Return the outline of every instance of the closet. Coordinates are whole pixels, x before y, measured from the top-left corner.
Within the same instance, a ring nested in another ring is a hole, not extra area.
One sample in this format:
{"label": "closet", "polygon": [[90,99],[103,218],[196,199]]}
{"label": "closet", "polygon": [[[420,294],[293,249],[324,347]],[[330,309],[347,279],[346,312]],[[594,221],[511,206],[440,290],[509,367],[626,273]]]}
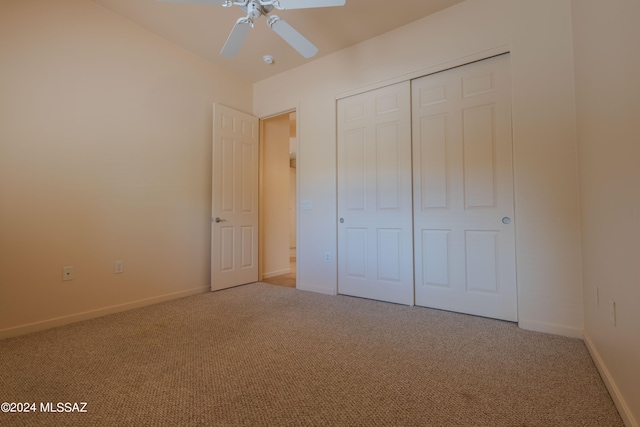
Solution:
{"label": "closet", "polygon": [[509,55],[503,55],[338,100],[338,293],[398,303],[436,308],[513,321],[517,319],[512,148]]}

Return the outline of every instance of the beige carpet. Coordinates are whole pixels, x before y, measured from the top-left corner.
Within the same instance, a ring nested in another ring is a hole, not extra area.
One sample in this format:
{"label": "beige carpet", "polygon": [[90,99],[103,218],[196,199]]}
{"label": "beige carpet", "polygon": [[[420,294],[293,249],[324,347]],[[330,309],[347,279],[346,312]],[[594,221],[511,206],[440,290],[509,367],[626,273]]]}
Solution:
{"label": "beige carpet", "polygon": [[259,283],[213,293],[198,295],[21,337],[0,341],[0,402],[87,402],[86,413],[0,413],[0,425],[7,426],[366,426],[623,426],[620,418],[581,340],[525,331],[510,323],[416,307],[409,307],[341,296],[332,297]]}

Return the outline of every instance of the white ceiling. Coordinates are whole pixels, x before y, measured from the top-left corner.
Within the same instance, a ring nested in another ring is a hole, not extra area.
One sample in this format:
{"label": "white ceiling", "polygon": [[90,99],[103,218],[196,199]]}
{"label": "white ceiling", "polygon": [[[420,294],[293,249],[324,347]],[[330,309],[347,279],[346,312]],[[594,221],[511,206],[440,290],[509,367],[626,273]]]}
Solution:
{"label": "white ceiling", "polygon": [[[233,58],[222,57],[219,53],[229,33],[237,19],[245,15],[241,9],[235,6],[230,8],[202,4],[178,3],[168,3],[155,0],[92,0],[95,2],[135,23],[148,29],[213,63],[242,76],[252,82],[256,82],[391,30],[458,3],[464,0],[347,0],[346,6],[338,7],[275,11],[280,17],[289,23],[319,48],[319,52],[314,58],[304,59],[266,25],[266,17],[257,19],[238,55]],[[266,65],[262,59],[264,55],[272,55],[276,61],[273,65]]]}

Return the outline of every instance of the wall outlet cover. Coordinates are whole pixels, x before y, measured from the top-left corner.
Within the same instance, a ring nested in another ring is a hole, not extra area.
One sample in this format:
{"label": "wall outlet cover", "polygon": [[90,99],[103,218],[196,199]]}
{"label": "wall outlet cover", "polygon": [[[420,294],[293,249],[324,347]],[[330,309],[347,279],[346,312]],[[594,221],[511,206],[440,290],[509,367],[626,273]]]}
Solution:
{"label": "wall outlet cover", "polygon": [[124,273],[124,261],[120,260],[114,262],[114,270],[115,274],[119,274]]}

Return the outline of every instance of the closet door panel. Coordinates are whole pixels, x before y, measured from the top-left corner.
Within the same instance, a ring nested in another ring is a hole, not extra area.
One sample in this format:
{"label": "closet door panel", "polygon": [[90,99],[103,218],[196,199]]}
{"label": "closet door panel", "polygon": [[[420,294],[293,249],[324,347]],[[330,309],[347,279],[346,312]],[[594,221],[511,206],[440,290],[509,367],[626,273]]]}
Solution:
{"label": "closet door panel", "polygon": [[413,270],[412,187],[411,162],[410,82],[405,82],[346,98],[338,100],[338,293],[410,305],[414,303]]}
{"label": "closet door panel", "polygon": [[418,305],[513,321],[517,321],[514,216],[509,55],[503,55],[413,80],[412,85],[412,121],[414,189],[415,300]]}

